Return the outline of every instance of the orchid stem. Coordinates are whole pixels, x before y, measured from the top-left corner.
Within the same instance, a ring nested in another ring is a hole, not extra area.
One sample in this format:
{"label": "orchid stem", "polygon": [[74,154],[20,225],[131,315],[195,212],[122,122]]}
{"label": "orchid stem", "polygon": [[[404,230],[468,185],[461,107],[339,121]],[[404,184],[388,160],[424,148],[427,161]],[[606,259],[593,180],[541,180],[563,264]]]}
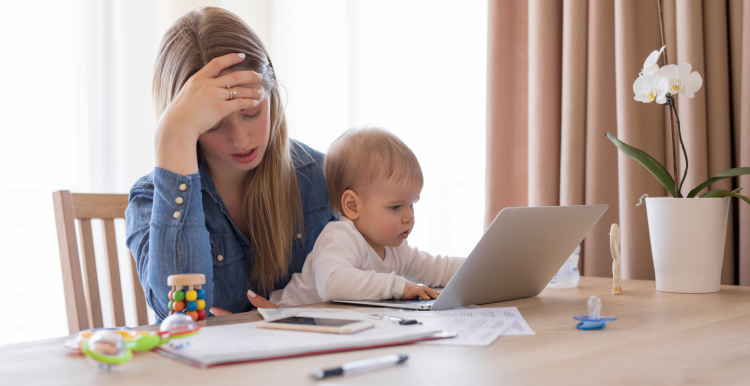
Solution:
{"label": "orchid stem", "polygon": [[675,198],[680,197],[678,190],[678,168],[677,155],[674,132],[672,114],[672,110],[668,107],[669,130],[670,136],[670,149],[672,154],[673,162],[673,173],[672,173],[674,180],[674,192],[673,194]]}
{"label": "orchid stem", "polygon": [[679,185],[678,191],[676,192],[677,196],[681,195],[681,189],[684,183],[688,170],[688,159],[684,143],[681,135],[680,122],[674,102],[670,104],[675,116],[677,124],[678,137],[680,142],[685,160],[685,169]]}
{"label": "orchid stem", "polygon": [[[670,145],[671,153],[672,151],[673,165],[674,191],[674,197],[677,198],[681,196],[678,190],[677,153],[675,149],[674,131],[672,125],[672,121],[671,110],[667,109],[670,112],[669,117]],[[659,15],[661,42],[662,46],[666,46],[665,37],[665,32],[661,0],[657,0],[657,4]],[[665,48],[663,53],[664,59],[664,65],[668,65],[667,49]]]}

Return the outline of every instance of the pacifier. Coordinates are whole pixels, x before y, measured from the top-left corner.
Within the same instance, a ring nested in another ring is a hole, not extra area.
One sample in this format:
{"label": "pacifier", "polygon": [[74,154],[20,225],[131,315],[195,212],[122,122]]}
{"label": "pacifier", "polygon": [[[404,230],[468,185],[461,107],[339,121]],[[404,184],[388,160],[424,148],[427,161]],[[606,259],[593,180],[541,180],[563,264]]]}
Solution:
{"label": "pacifier", "polygon": [[590,330],[601,329],[605,327],[607,322],[616,320],[616,317],[602,317],[601,314],[602,301],[596,296],[591,296],[586,304],[589,312],[589,316],[574,316],[574,319],[580,321],[576,326],[578,329],[585,330]]}

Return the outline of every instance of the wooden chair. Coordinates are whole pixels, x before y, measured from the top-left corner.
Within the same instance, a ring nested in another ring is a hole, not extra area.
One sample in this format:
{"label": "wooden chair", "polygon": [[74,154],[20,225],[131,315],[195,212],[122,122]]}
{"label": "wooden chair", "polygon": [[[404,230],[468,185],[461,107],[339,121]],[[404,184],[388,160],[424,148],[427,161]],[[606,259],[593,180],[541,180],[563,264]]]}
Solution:
{"label": "wooden chair", "polygon": [[[85,329],[103,327],[102,307],[99,291],[91,223],[91,219],[102,219],[102,226],[106,269],[114,322],[116,326],[125,326],[125,320],[115,232],[114,219],[123,218],[128,204],[128,194],[74,194],[66,190],[53,192],[53,198],[63,278],[64,291],[69,331],[72,334]],[[136,321],[138,325],[148,324],[147,307],[144,293],[140,283],[132,253],[128,252],[130,258],[134,292]],[[78,243],[75,227],[74,219],[78,219],[83,259],[79,258]],[[85,285],[82,279],[81,265],[83,265],[83,274],[86,278]]]}

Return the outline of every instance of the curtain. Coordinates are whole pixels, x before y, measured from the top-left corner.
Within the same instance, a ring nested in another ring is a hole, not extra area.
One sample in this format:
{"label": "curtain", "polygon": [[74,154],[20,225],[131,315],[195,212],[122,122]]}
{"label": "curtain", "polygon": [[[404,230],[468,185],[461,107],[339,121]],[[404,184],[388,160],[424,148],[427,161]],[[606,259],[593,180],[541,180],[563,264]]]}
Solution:
{"label": "curtain", "polygon": [[[580,269],[585,276],[612,276],[608,234],[611,223],[619,223],[622,233],[623,278],[654,279],[645,206],[635,207],[640,195],[667,196],[665,188],[643,167],[617,150],[604,134],[609,131],[623,141],[652,155],[671,171],[673,166],[666,106],[634,102],[632,86],[648,54],[662,46],[657,0],[493,0],[489,1],[487,97],[487,185],[486,226],[502,208],[512,206],[608,204],[609,209],[583,242]],[[746,101],[750,100],[750,0],[663,0],[662,4],[669,65],[687,62],[704,78],[703,88],[692,98],[676,97],[683,135],[690,162],[683,192],[726,169],[750,165],[750,107]],[[734,199],[730,211],[721,283],[750,285],[750,206]],[[710,189],[750,188],[750,175],[716,182]],[[684,170],[685,160],[678,158],[679,174]]]}

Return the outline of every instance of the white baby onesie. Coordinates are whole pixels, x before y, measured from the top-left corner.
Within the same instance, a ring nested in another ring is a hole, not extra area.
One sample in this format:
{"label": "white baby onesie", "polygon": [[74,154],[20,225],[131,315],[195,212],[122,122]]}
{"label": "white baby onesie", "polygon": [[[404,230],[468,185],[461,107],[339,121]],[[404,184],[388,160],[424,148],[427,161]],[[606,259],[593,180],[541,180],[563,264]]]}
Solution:
{"label": "white baby onesie", "polygon": [[340,221],[328,223],[319,236],[312,251],[307,257],[301,273],[295,273],[285,289],[275,291],[271,294],[270,301],[284,307],[323,302],[333,300],[359,300],[401,298],[408,280],[432,287],[444,287],[466,258],[433,256],[408,245],[405,239],[399,247],[385,247],[385,260],[381,259],[348,218],[341,216]]}

